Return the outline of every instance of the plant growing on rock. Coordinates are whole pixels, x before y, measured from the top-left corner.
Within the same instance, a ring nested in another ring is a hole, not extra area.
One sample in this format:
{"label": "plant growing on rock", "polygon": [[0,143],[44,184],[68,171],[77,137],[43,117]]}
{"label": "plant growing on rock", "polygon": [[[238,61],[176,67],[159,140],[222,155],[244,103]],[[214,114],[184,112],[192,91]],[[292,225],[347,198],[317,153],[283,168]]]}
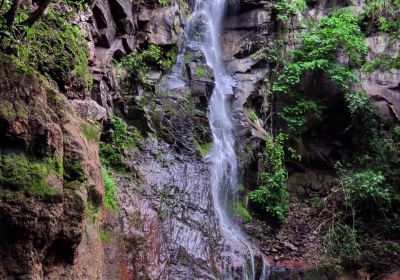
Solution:
{"label": "plant growing on rock", "polygon": [[286,21],[290,19],[290,18],[298,13],[302,12],[307,8],[307,4],[306,1],[302,0],[279,0],[275,5],[275,7],[278,13],[277,15],[277,19],[281,21]]}
{"label": "plant growing on rock", "polygon": [[128,79],[132,77],[139,80],[144,86],[150,87],[151,83],[147,80],[146,76],[149,71],[153,68],[162,69],[165,71],[169,70],[172,67],[177,55],[177,48],[172,48],[168,53],[163,53],[162,49],[159,46],[151,44],[148,48],[142,50],[137,53],[133,53],[123,58],[118,64],[119,68],[122,70],[120,76],[122,80]]}
{"label": "plant growing on rock", "polygon": [[22,192],[28,195],[39,196],[49,196],[56,195],[57,192],[53,185],[48,180],[49,176],[57,176],[61,178],[63,174],[62,161],[56,156],[47,158],[39,160],[39,159],[28,158],[25,154],[17,152],[8,151],[2,152],[0,150],[0,185],[3,190],[18,191]]}
{"label": "plant growing on rock", "polygon": [[128,148],[138,148],[139,144],[141,140],[141,135],[137,129],[133,127],[129,131],[127,125],[123,119],[118,117],[114,117],[109,120],[109,123],[105,126],[110,128],[106,134],[100,145],[100,158],[103,165],[110,167],[116,170],[125,170],[124,161],[125,157],[124,154],[124,150]]}
{"label": "plant growing on rock", "polygon": [[61,12],[51,9],[44,17],[34,19],[34,23],[24,26],[24,20],[30,21],[26,11],[22,10],[17,14],[17,19],[15,24],[22,25],[20,34],[17,38],[9,37],[3,38],[2,45],[14,49],[13,54],[14,62],[22,69],[26,71],[31,71],[30,67],[37,70],[46,77],[55,80],[62,91],[66,91],[66,85],[73,84],[77,85],[81,90],[92,85],[92,78],[88,66],[88,53],[87,42],[77,25],[72,24],[68,21],[68,17]]}
{"label": "plant growing on rock", "polygon": [[[356,75],[352,70],[353,67],[361,66],[364,63],[367,47],[364,41],[364,36],[359,25],[359,18],[350,8],[342,8],[322,18],[318,21],[312,22],[309,30],[305,31],[301,34],[302,43],[300,47],[292,51],[290,60],[285,63],[272,87],[273,94],[288,94],[293,103],[285,108],[278,114],[288,123],[290,131],[296,136],[302,135],[307,125],[306,115],[317,116],[322,112],[323,107],[316,100],[306,99],[302,97],[298,87],[304,76],[311,73],[322,72],[327,73],[331,79],[345,92],[350,91],[351,85],[358,80]],[[339,51],[347,55],[349,62],[343,63],[338,60]]]}
{"label": "plant growing on rock", "polygon": [[289,195],[286,186],[287,171],[284,164],[285,153],[284,152],[284,142],[287,137],[281,133],[267,140],[265,150],[264,149],[265,165],[266,171],[261,174],[261,184],[254,190],[249,193],[250,200],[263,209],[268,214],[279,222],[283,222],[287,215],[289,199]]}

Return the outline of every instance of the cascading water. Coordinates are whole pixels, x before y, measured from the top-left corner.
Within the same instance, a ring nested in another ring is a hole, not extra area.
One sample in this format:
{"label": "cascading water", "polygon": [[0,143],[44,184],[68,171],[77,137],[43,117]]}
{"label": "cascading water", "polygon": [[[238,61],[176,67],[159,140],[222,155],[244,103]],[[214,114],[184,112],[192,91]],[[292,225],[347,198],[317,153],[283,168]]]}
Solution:
{"label": "cascading water", "polygon": [[[229,210],[237,203],[239,198],[238,167],[235,145],[234,126],[232,119],[231,103],[233,96],[233,80],[225,71],[221,57],[220,34],[227,0],[196,0],[192,15],[187,24],[185,35],[185,42],[192,48],[200,50],[205,56],[207,63],[214,73],[215,85],[214,90],[209,102],[209,111],[208,115],[213,138],[213,147],[209,157],[211,164],[211,178],[213,202],[222,235],[222,279],[227,280],[232,279],[255,280],[256,276],[254,256],[255,249],[240,228],[233,220]],[[167,89],[179,88],[182,84],[181,76],[185,49],[180,54],[166,85]],[[263,280],[267,278],[267,265],[262,259],[262,270],[258,279]]]}

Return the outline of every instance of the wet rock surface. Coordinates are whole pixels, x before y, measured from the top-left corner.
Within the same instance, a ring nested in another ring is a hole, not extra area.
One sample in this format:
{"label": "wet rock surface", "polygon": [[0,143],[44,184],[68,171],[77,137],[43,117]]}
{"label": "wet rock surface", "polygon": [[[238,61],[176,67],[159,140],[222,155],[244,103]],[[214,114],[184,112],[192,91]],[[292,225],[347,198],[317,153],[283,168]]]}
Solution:
{"label": "wet rock surface", "polygon": [[[127,274],[134,279],[157,279],[161,278],[174,279],[217,279],[216,262],[216,247],[218,231],[211,200],[208,164],[196,157],[176,153],[172,146],[164,142],[153,139],[145,140],[140,151],[130,151],[127,164],[135,170],[135,174],[123,176],[118,179],[119,195],[122,210],[119,217],[121,225],[116,225],[115,233],[122,236],[124,246],[123,256],[126,261]],[[120,234],[118,226],[123,230]]]}

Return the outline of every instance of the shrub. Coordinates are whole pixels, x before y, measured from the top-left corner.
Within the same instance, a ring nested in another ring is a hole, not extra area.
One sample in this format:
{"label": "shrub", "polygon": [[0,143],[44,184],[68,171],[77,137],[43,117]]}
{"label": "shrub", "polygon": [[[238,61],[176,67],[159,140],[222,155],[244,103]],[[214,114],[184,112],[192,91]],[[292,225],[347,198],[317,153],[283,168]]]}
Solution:
{"label": "shrub", "polygon": [[95,223],[100,214],[100,210],[99,206],[94,203],[93,202],[89,200],[86,209],[86,214],[89,222],[91,223]]}
{"label": "shrub", "polygon": [[393,138],[396,144],[400,144],[400,126],[399,124],[392,126],[392,132]]}
{"label": "shrub", "polygon": [[285,155],[284,150],[284,142],[287,137],[283,134],[279,134],[273,139],[268,139],[266,143],[265,152],[264,150],[265,164],[268,171],[261,173],[261,184],[254,190],[249,193],[250,200],[262,208],[271,216],[280,222],[284,221],[287,215],[289,199],[289,195],[286,186],[287,171],[284,164],[284,159]]}
{"label": "shrub", "polygon": [[[284,93],[289,95],[292,104],[284,107],[282,111],[278,113],[287,123],[291,134],[298,138],[307,128],[307,120],[306,116],[319,116],[324,107],[315,100],[307,99],[301,96],[297,87],[306,73],[321,72],[329,74],[331,80],[337,83],[345,92],[349,92],[353,82],[357,81],[357,77],[351,68],[364,64],[367,47],[364,41],[364,37],[359,25],[359,17],[355,15],[353,11],[347,8],[342,8],[322,18],[318,21],[312,22],[310,28],[301,34],[302,43],[300,47],[292,51],[291,56],[291,60],[284,63],[283,67],[272,87],[272,93]],[[342,63],[338,62],[338,57],[339,51],[348,55],[349,59],[348,63]]]}
{"label": "shrub", "polygon": [[361,255],[361,248],[359,243],[357,239],[357,231],[349,226],[345,224],[338,222],[333,222],[325,235],[323,239],[325,250],[325,255],[327,259],[336,263],[351,263],[360,259]]}
{"label": "shrub", "polygon": [[209,153],[211,151],[212,147],[212,143],[199,143],[198,141],[194,141],[194,143],[197,149],[203,157]]}
{"label": "shrub", "polygon": [[385,209],[389,203],[391,199],[391,193],[390,188],[386,185],[385,178],[382,173],[370,170],[367,170],[358,172],[342,174],[341,180],[343,187],[345,195],[346,201],[352,205],[369,205],[372,203],[378,205],[381,209]]}
{"label": "shrub", "polygon": [[291,136],[298,137],[302,135],[305,131],[307,127],[307,121],[306,117],[307,115],[319,117],[324,107],[319,104],[315,100],[303,98],[299,98],[293,105],[287,106],[282,109],[278,114],[283,120],[285,120],[288,126]]}

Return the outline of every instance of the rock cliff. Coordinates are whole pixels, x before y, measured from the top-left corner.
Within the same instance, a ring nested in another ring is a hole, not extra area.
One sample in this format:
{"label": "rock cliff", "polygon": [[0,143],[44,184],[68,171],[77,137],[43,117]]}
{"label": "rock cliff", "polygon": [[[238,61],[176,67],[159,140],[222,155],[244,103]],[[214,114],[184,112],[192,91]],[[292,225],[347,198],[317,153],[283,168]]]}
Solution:
{"label": "rock cliff", "polygon": [[[86,50],[75,60],[43,47],[32,49],[26,61],[20,46],[28,35],[30,46],[37,43],[21,25],[7,29],[1,21],[0,86],[0,279],[220,279],[224,250],[220,246],[221,234],[212,203],[208,155],[212,139],[207,116],[209,99],[214,87],[214,77],[202,53],[194,46],[186,46],[184,54],[184,29],[193,1],[160,1],[98,0],[84,1],[80,8],[69,1],[52,3],[43,21],[51,27],[55,17],[75,11],[66,20]],[[291,96],[271,94],[272,86],[283,67],[283,57],[303,45],[299,32],[308,29],[307,20],[319,20],[337,8],[352,6],[357,13],[368,4],[348,1],[307,1],[307,8],[293,12],[283,21],[276,1],[240,0],[228,2],[220,39],[224,64],[228,73],[234,79],[232,106],[241,176],[243,209],[234,214],[252,241],[269,260],[270,279],[362,279],[370,276],[397,280],[399,266],[398,237],[375,237],[367,251],[372,253],[338,271],[335,261],[326,259],[325,224],[336,218],[329,214],[346,207],[343,191],[338,188],[341,175],[336,166],[337,161],[348,163],[360,152],[344,90],[325,71],[308,71],[294,87],[305,97],[323,103],[324,109],[317,117],[307,116],[307,128],[295,139],[290,139],[284,152],[294,154],[283,159],[287,174],[285,185],[288,192],[288,217],[280,225],[254,202],[249,195],[261,182],[266,169],[264,148],[271,137],[290,128],[284,118],[277,114],[290,104]],[[382,129],[386,134],[400,122],[400,76],[398,66],[362,71],[361,67],[353,67],[362,79],[350,86],[367,94]],[[395,58],[399,52],[398,38],[392,40],[392,31],[379,32],[368,17],[362,29],[367,44],[366,63],[381,59],[382,53]],[[172,86],[174,71],[181,71],[184,85]],[[79,53],[70,43],[62,41],[62,53]],[[26,11],[35,8],[36,2],[25,1],[22,6]],[[52,56],[51,60],[33,55],[45,50]],[[350,58],[339,52],[336,59],[346,64]],[[261,273],[260,260],[257,260],[257,276]],[[382,255],[374,254],[372,247],[382,251]],[[382,249],[380,242],[391,244]],[[57,39],[44,37],[49,43]],[[83,60],[83,69],[76,67]]]}

